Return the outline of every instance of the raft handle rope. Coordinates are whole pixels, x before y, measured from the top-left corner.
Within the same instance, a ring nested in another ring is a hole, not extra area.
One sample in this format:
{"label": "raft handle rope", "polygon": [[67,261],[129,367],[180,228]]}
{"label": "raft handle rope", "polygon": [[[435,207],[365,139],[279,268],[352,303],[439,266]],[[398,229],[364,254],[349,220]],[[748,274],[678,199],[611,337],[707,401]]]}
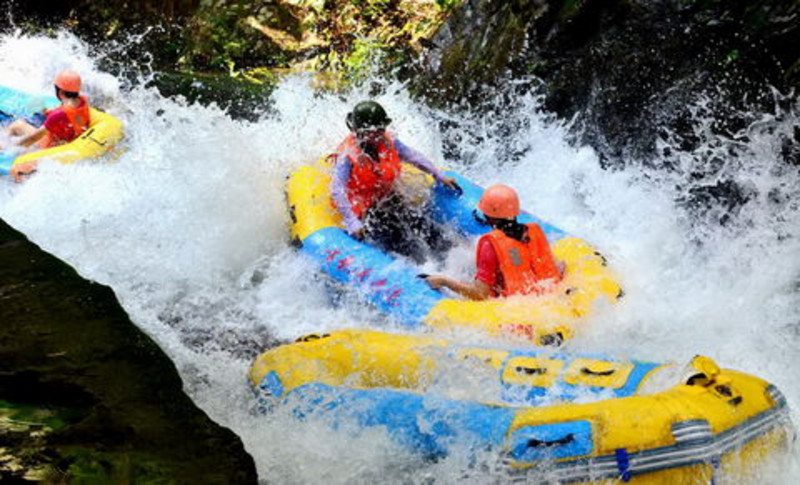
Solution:
{"label": "raft handle rope", "polygon": [[703,373],[699,373],[691,376],[687,379],[686,384],[690,386],[700,386],[705,387],[709,384],[709,380],[707,376]]}
{"label": "raft handle rope", "polygon": [[615,373],[616,371],[615,369],[611,369],[604,371],[595,371],[586,367],[581,368],[581,373],[584,374],[594,376],[609,376]]}
{"label": "raft handle rope", "polygon": [[570,433],[562,438],[554,440],[539,440],[534,438],[527,441],[527,447],[532,448],[547,448],[551,447],[562,446],[571,443],[575,438],[574,434]]}
{"label": "raft handle rope", "polygon": [[299,337],[294,341],[297,342],[308,342],[323,339],[331,336],[327,333],[322,333],[324,334],[310,334]]}
{"label": "raft handle rope", "polygon": [[728,404],[734,406],[738,406],[743,400],[742,395],[734,396],[734,392],[730,386],[723,384],[715,386],[715,391],[727,399]]}
{"label": "raft handle rope", "polygon": [[515,370],[518,373],[523,373],[527,375],[543,375],[547,373],[548,369],[546,368],[529,367],[521,366],[517,366]]}

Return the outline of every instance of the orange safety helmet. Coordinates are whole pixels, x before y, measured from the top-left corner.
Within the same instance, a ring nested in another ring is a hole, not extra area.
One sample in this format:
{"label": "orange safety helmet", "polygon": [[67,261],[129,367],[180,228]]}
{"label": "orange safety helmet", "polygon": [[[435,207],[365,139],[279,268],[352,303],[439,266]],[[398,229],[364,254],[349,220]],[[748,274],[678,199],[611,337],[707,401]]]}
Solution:
{"label": "orange safety helmet", "polygon": [[81,86],[81,78],[78,73],[70,69],[66,69],[59,72],[55,78],[54,82],[55,86],[64,91],[75,93],[80,92]]}
{"label": "orange safety helmet", "polygon": [[515,219],[520,213],[520,203],[516,190],[506,185],[498,184],[489,187],[485,190],[477,206],[478,209],[487,217],[498,219]]}

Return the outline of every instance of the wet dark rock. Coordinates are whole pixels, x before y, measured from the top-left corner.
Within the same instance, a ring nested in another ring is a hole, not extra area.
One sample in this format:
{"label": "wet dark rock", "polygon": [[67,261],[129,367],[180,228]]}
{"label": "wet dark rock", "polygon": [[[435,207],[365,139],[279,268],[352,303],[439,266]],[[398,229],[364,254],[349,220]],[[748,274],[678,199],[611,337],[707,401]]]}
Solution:
{"label": "wet dark rock", "polygon": [[730,180],[724,180],[713,184],[699,185],[688,190],[687,195],[678,202],[691,207],[696,217],[710,217],[715,218],[714,223],[725,225],[729,223],[739,207],[743,206],[756,195],[754,189],[736,183]]}
{"label": "wet dark rock", "polygon": [[247,81],[233,79],[229,75],[211,74],[204,74],[189,72],[160,72],[155,75],[149,85],[157,88],[162,95],[170,97],[183,96],[188,102],[206,105],[214,104],[225,110],[227,114],[236,119],[245,119],[251,121],[255,121],[270,113],[271,100],[270,96],[275,86],[273,82],[258,84]]}
{"label": "wet dark rock", "polygon": [[183,392],[183,385],[174,365],[149,337],[132,324],[110,288],[82,279],[75,270],[37,247],[0,220],[0,397],[0,478],[2,482],[26,479],[61,483],[75,479],[87,483],[257,483],[255,465],[236,435],[211,421]]}
{"label": "wet dark rock", "polygon": [[531,73],[538,80],[530,83],[545,94],[545,108],[568,120],[576,117],[583,141],[594,145],[610,163],[620,163],[623,158],[651,158],[655,153],[661,130],[670,130],[686,150],[696,145],[692,128],[698,117],[692,110],[706,97],[708,116],[712,118],[715,133],[730,137],[754,120],[747,113],[774,109],[777,102],[772,87],[785,93],[800,86],[800,3],[777,0],[746,1],[700,0],[616,0],[602,1],[568,0],[512,0],[507,2],[468,0],[455,11],[433,39],[417,83],[419,91],[435,102],[459,104],[465,98],[474,102],[506,87],[507,79],[519,79]]}
{"label": "wet dark rock", "polygon": [[[743,213],[740,208],[756,199],[753,189],[730,177],[730,171],[758,155],[747,148],[753,134],[780,139],[778,166],[798,166],[798,134],[787,131],[785,120],[797,117],[796,95],[800,87],[800,3],[777,0],[615,0],[599,1],[577,0],[467,0],[456,10],[433,38],[413,82],[417,91],[433,103],[464,115],[453,118],[469,121],[478,111],[492,125],[442,122],[446,156],[471,162],[470,144],[479,144],[482,136],[504,141],[504,131],[512,133],[521,128],[514,101],[507,102],[503,97],[526,91],[542,94],[544,111],[569,122],[573,141],[595,147],[602,168],[612,169],[630,165],[651,172],[675,173],[677,202],[689,212],[691,221],[724,226]],[[496,159],[512,164],[531,149],[523,145],[497,150]]]}

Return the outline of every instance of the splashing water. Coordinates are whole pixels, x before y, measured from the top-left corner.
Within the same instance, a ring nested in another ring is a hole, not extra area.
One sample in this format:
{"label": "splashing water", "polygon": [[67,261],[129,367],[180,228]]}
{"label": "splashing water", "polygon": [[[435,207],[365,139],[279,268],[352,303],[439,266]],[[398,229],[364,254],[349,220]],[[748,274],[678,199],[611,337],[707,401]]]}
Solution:
{"label": "splashing water", "polygon": [[[421,467],[416,458],[395,447],[380,429],[353,434],[312,421],[300,423],[284,413],[259,416],[245,376],[254,355],[277,342],[306,332],[370,325],[380,318],[371,310],[352,303],[333,306],[313,267],[289,248],[283,193],[284,178],[295,168],[328,153],[345,135],[344,115],[354,103],[368,97],[365,91],[341,97],[315,94],[305,76],[286,78],[274,94],[271,114],[254,123],[230,120],[221,110],[161,97],[155,90],[137,86],[123,93],[116,78],[99,71],[85,44],[65,33],[54,39],[15,34],[0,36],[0,84],[48,93],[53,75],[66,66],[82,72],[89,95],[126,124],[124,151],[115,163],[43,164],[39,173],[21,186],[0,180],[0,216],[89,278],[111,286],[135,323],[151,335],[177,364],[189,395],[216,421],[235,430],[255,458],[261,478],[287,483],[368,481],[488,481],[492,470],[475,470],[459,456]],[[447,168],[461,171],[483,185],[504,181],[520,189],[523,205],[546,220],[601,247],[622,279],[628,297],[612,308],[600,308],[593,324],[572,344],[575,349],[654,361],[686,361],[699,352],[726,366],[761,376],[784,391],[795,415],[800,398],[800,384],[793,366],[800,356],[800,257],[800,175],[779,162],[780,139],[799,122],[797,102],[787,112],[768,114],[747,129],[746,141],[737,141],[725,163],[724,175],[747,184],[752,197],[735,211],[715,205],[699,213],[681,202],[694,186],[688,169],[668,172],[633,163],[615,171],[602,170],[593,149],[569,145],[567,128],[541,114],[538,97],[523,94],[511,114],[520,129],[509,136],[492,136],[501,119],[433,112],[413,101],[402,85],[384,83],[385,93],[378,98],[388,109],[399,137]],[[752,480],[778,483],[800,478],[800,455],[796,452],[789,463]],[[698,163],[703,149],[719,149],[720,139],[707,134],[707,145],[694,152],[673,151],[663,162],[685,167]],[[470,163],[442,159],[444,136],[462,140],[459,150],[473,154]],[[447,270],[469,277],[471,249],[451,254]],[[520,155],[507,163],[495,156],[512,144]],[[459,130],[484,135],[477,145],[470,136],[456,137]],[[444,134],[436,128],[446,118],[456,127]],[[729,217],[726,225],[717,224],[722,211]]]}

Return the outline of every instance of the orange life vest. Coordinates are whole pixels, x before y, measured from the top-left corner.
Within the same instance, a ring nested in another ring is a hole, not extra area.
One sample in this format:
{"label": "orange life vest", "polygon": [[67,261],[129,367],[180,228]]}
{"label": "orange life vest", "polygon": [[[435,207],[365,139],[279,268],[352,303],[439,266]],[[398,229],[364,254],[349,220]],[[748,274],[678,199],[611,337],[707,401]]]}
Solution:
{"label": "orange life vest", "polygon": [[75,107],[68,105],[63,105],[55,110],[51,110],[47,113],[57,110],[62,110],[66,115],[73,130],[73,138],[69,140],[63,140],[57,137],[48,131],[39,143],[40,148],[48,148],[72,141],[77,138],[88,129],[90,122],[90,115],[88,99],[86,95],[79,95],[79,98],[82,102],[79,106]]}
{"label": "orange life vest", "polygon": [[401,172],[401,161],[392,139],[388,134],[385,134],[377,146],[378,160],[374,160],[359,147],[354,134],[350,134],[338,148],[337,153],[346,155],[351,163],[351,172],[347,187],[347,196],[356,217],[361,218],[368,209],[391,192],[394,182]]}
{"label": "orange life vest", "polygon": [[542,283],[546,281],[556,283],[561,280],[561,275],[546,238],[540,227],[536,223],[527,224],[527,242],[521,242],[505,235],[502,231],[496,229],[481,237],[488,239],[496,252],[499,268],[503,278],[503,286],[501,296],[536,294],[541,293],[547,289]]}

